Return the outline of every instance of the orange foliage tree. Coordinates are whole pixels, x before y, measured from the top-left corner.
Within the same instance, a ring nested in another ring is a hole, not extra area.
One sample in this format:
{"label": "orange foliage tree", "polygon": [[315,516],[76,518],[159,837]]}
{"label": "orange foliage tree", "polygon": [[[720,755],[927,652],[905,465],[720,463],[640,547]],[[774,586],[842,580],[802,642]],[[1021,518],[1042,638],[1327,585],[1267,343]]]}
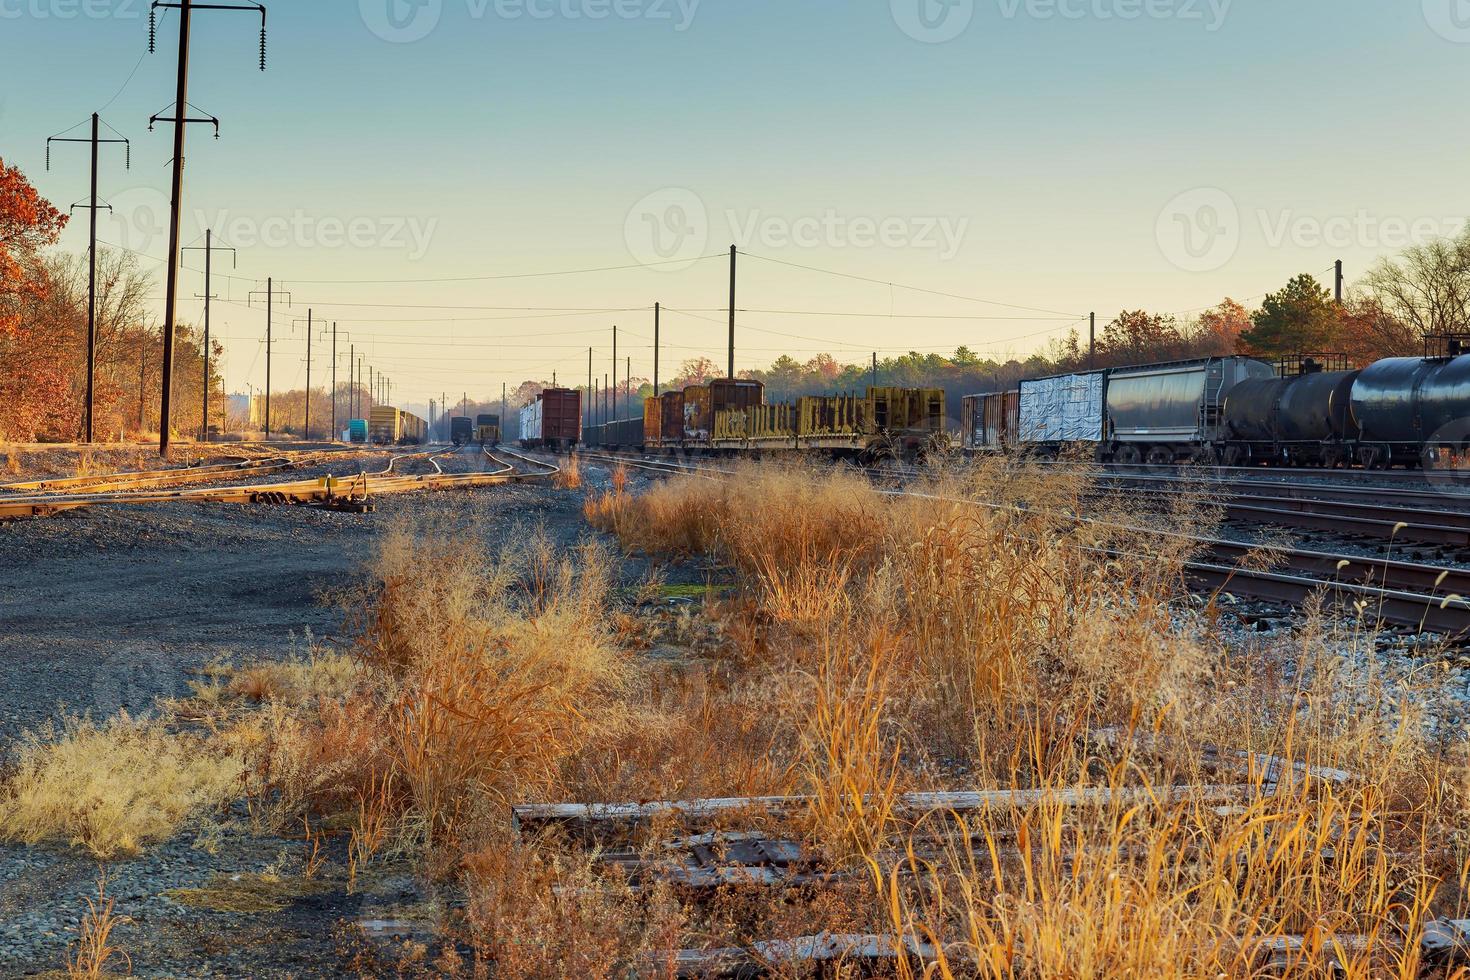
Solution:
{"label": "orange foliage tree", "polygon": [[19,330],[21,319],[17,304],[25,300],[39,300],[45,296],[45,279],[35,266],[41,249],[56,242],[69,217],[42,198],[18,168],[8,167],[0,157],[0,332],[11,333]]}

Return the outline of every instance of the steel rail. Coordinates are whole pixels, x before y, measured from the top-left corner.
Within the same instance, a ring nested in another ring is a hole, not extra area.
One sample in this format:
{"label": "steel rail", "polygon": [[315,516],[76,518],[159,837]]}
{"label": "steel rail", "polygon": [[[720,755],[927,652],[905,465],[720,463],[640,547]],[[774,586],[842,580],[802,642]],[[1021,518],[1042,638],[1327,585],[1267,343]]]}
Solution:
{"label": "steel rail", "polygon": [[447,474],[436,466],[437,473],[404,477],[391,472],[399,460],[446,455],[432,450],[395,454],[383,471],[373,474],[361,473],[348,477],[333,476],[277,483],[240,485],[231,487],[127,491],[107,493],[0,499],[0,520],[48,516],[82,508],[112,505],[136,505],[172,502],[219,503],[287,503],[359,506],[375,495],[475,487],[550,477],[556,469],[540,474],[518,474],[512,464],[487,473]]}

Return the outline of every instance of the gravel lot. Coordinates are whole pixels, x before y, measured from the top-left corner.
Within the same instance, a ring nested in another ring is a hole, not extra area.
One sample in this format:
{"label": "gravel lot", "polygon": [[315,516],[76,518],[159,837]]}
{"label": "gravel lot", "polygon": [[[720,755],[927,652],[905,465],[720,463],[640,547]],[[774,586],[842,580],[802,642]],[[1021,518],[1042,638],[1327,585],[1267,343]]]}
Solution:
{"label": "gravel lot", "polygon": [[[380,498],[376,514],[358,516],[302,507],[179,505],[97,508],[46,520],[0,523],[0,757],[17,736],[70,712],[102,718],[121,710],[148,712],[157,698],[186,695],[189,671],[221,656],[244,660],[280,658],[303,646],[307,633],[330,643],[343,630],[342,613],[322,601],[322,593],[355,583],[384,525],[397,518],[446,511],[470,517],[488,540],[496,543],[539,523],[565,545],[587,532],[581,517],[582,493],[537,485],[508,485],[468,491]],[[117,913],[134,919],[114,936],[132,957],[135,975],[148,977],[335,976],[342,968],[333,929],[344,919],[409,920],[436,901],[405,869],[379,868],[358,895],[331,881],[321,894],[299,896],[279,912],[243,914],[189,908],[162,894],[169,889],[207,885],[218,875],[254,875],[278,866],[300,874],[302,842],[240,833],[202,843],[189,831],[168,845],[109,867],[109,893],[117,898]],[[61,846],[24,847],[0,844],[0,977],[24,976],[59,968],[97,881],[98,866],[84,854]],[[586,473],[590,486],[606,482],[605,472]],[[627,563],[629,578],[642,574],[637,562]],[[455,460],[454,470],[478,467],[467,460]]]}

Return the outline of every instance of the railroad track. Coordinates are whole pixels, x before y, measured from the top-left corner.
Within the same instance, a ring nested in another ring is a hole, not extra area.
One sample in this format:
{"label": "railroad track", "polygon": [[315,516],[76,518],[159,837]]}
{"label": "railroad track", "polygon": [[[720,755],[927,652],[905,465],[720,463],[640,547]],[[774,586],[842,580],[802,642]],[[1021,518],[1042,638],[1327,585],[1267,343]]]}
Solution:
{"label": "railroad track", "polygon": [[[1341,607],[1380,622],[1463,638],[1470,634],[1470,570],[1278,546],[1266,546],[1127,525],[1075,515],[1074,520],[1147,535],[1167,534],[1199,548],[1200,557],[1185,563],[1184,571],[1195,587],[1247,597],[1299,605],[1322,592]],[[593,462],[622,465],[660,475],[690,474],[716,480],[731,474],[728,470],[682,460],[645,459],[603,452],[580,452],[578,457]],[[897,487],[880,491],[891,496],[931,497]],[[934,498],[983,507],[1000,506],[958,497]],[[1336,517],[1329,528],[1341,532],[1344,518]]]}
{"label": "railroad track", "polygon": [[[559,467],[506,450],[499,450],[537,468],[540,472],[519,472],[515,463],[509,463],[486,450],[485,455],[499,466],[496,470],[468,473],[446,473],[437,461],[455,451],[425,450],[395,454],[381,472],[343,477],[331,476],[293,481],[191,489],[128,489],[86,493],[44,493],[0,498],[0,520],[45,517],[89,507],[177,502],[239,504],[261,503],[315,505],[360,512],[371,509],[371,499],[380,495],[470,488],[547,478],[559,471]],[[400,463],[418,459],[428,460],[435,472],[421,475],[404,475],[394,472]]]}

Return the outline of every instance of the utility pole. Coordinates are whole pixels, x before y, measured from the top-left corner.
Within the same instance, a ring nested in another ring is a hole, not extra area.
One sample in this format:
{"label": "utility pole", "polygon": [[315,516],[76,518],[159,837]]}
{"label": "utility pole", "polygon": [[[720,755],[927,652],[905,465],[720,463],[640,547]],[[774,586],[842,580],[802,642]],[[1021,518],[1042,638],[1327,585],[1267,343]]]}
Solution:
{"label": "utility pole", "polygon": [[1344,285],[1343,264],[1342,260],[1335,261],[1335,297],[1337,305],[1341,306],[1343,302]]}
{"label": "utility pole", "polygon": [[593,348],[589,346],[588,355],[588,374],[586,414],[588,418],[588,425],[595,424],[595,410],[593,398],[593,393],[594,389],[593,382]]}
{"label": "utility pole", "polygon": [[121,143],[125,145],[126,169],[130,169],[130,142],[125,138],[103,140],[99,136],[100,115],[94,112],[91,116],[91,130],[89,139],[55,136],[46,140],[46,169],[50,171],[50,150],[52,142],[78,142],[90,144],[90,195],[88,204],[72,205],[71,212],[80,207],[90,210],[88,330],[86,369],[86,399],[84,409],[84,437],[87,444],[94,441],[95,392],[97,239],[97,211],[104,207],[111,212],[111,206],[98,204],[98,164],[100,143]]}
{"label": "utility pole", "polygon": [[329,433],[329,441],[335,442],[337,438],[337,400],[338,396],[337,387],[337,322],[333,320],[332,335],[332,390],[331,401],[332,427]]}
{"label": "utility pole", "polygon": [[878,355],[875,351],[872,356],[872,387],[877,388],[878,386]]}
{"label": "utility pole", "polygon": [[1095,370],[1095,312],[1089,314],[1089,370]]}
{"label": "utility pole", "polygon": [[[311,439],[310,418],[311,377],[312,353],[313,309],[308,309],[306,340],[306,385],[305,392],[303,438],[307,441]],[[296,320],[292,324],[293,328],[302,321]]]}
{"label": "utility pole", "polygon": [[[206,264],[205,273],[204,314],[203,384],[201,441],[208,442],[208,410],[210,370],[210,304],[212,296],[212,230],[206,229],[206,244],[202,249],[205,253]],[[227,247],[235,259],[235,266],[237,269],[237,254],[235,248]],[[197,247],[186,247],[181,251],[202,250]]]}
{"label": "utility pole", "polygon": [[737,247],[732,245],[730,251],[730,284],[728,377],[733,380],[735,376],[735,319]]}
{"label": "utility pole", "polygon": [[653,397],[659,398],[659,359],[660,337],[660,324],[661,304],[656,302],[654,310],[655,314],[654,333],[653,368],[652,387]]}
{"label": "utility pole", "polygon": [[[179,46],[174,117],[168,118],[156,115],[150,119],[150,132],[155,122],[174,122],[171,192],[171,209],[165,313],[160,430],[160,455],[167,456],[171,427],[171,392],[179,263],[179,244],[182,204],[185,137],[185,124],[210,121],[214,126],[216,139],[219,135],[219,121],[213,117],[189,119],[186,115],[187,109],[189,58],[193,0],[174,2],[155,0],[150,9],[150,53],[155,49],[157,8],[171,8],[180,10]],[[201,9],[253,11],[261,15],[260,51],[260,70],[265,71],[266,7],[257,3],[238,5],[211,2],[201,5]]]}
{"label": "utility pole", "polygon": [[612,351],[611,378],[613,386],[611,390],[611,410],[610,421],[617,421],[616,386],[617,350],[617,326],[614,324],[612,334]]}
{"label": "utility pole", "polygon": [[[267,277],[267,289],[264,293],[266,300],[266,373],[265,396],[265,437],[268,442],[271,434],[271,418],[270,409],[273,309],[273,301],[276,294],[273,285],[273,278]],[[260,295],[258,290],[247,295],[247,305],[251,305],[255,296]],[[289,291],[281,293],[285,297],[288,308],[291,302]]]}
{"label": "utility pole", "polygon": [[627,356],[625,366],[625,376],[626,400],[627,418],[630,419],[633,417],[631,413],[633,407],[631,387],[631,357]]}

